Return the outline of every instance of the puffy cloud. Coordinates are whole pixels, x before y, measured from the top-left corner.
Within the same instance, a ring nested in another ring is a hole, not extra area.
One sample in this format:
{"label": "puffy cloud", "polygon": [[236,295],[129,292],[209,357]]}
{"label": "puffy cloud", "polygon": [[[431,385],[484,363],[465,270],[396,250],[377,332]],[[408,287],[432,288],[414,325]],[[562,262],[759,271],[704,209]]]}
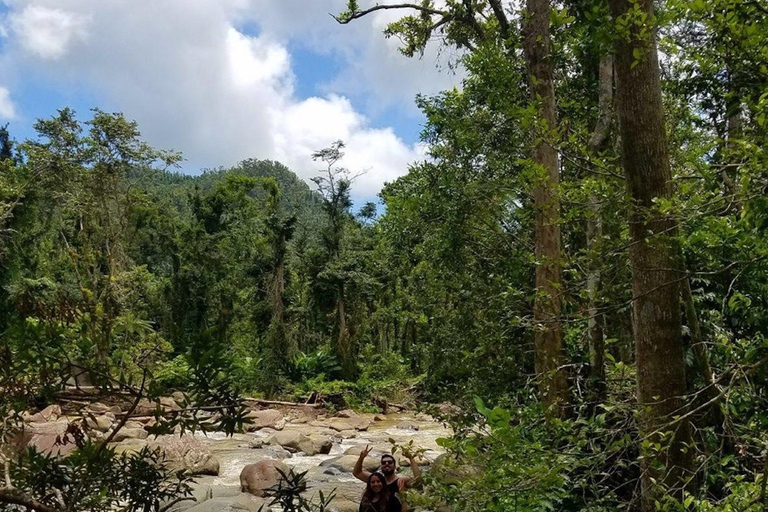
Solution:
{"label": "puffy cloud", "polygon": [[231,27],[227,33],[227,50],[234,87],[248,87],[257,84],[279,82],[281,78],[290,74],[289,57],[287,50],[278,44],[260,40],[259,38],[250,38]]}
{"label": "puffy cloud", "polygon": [[276,159],[286,164],[305,179],[318,175],[322,168],[322,163],[311,161],[307,156],[337,140],[343,140],[346,145],[344,159],[338,164],[348,169],[351,175],[358,175],[353,184],[353,193],[359,197],[372,197],[379,191],[384,183],[395,179],[405,173],[409,163],[422,155],[417,147],[410,147],[397,137],[391,128],[380,129],[370,128],[365,118],[354,110],[348,99],[332,94],[328,99],[312,98],[292,105],[280,116],[275,125],[276,135]]}
{"label": "puffy cloud", "polygon": [[13,119],[16,117],[15,113],[15,109],[10,97],[10,94],[7,88],[0,86],[0,119]]}
{"label": "puffy cloud", "polygon": [[[66,87],[95,94],[93,106],[120,111],[138,122],[145,139],[154,146],[182,151],[187,159],[183,170],[192,173],[204,167],[228,166],[248,157],[280,160],[306,179],[317,174],[318,165],[309,155],[340,138],[348,144],[343,164],[353,172],[369,169],[354,184],[355,196],[371,197],[383,183],[405,173],[409,162],[420,155],[419,149],[402,141],[391,128],[376,126],[373,120],[385,108],[413,111],[413,97],[417,92],[432,93],[451,85],[457,77],[439,73],[434,67],[437,57],[431,52],[422,60],[402,58],[381,34],[384,18],[377,16],[341,27],[328,14],[343,11],[346,0],[317,0],[300,5],[282,0],[168,0],[161,2],[138,2],[127,0],[68,0],[63,11],[60,0],[5,0],[10,10],[8,20],[10,44],[5,46],[0,61],[15,68],[15,87],[24,88],[24,76],[45,76],[52,87]],[[289,50],[296,47],[341,61],[341,72],[328,77],[325,97],[300,98],[295,95],[296,74]],[[0,91],[0,116],[9,93]]]}
{"label": "puffy cloud", "polygon": [[86,39],[89,18],[88,14],[79,14],[48,6],[31,4],[26,6],[19,12],[13,14],[10,18],[10,25],[20,44],[23,49],[43,59],[50,60],[57,59],[63,56],[75,41]]}

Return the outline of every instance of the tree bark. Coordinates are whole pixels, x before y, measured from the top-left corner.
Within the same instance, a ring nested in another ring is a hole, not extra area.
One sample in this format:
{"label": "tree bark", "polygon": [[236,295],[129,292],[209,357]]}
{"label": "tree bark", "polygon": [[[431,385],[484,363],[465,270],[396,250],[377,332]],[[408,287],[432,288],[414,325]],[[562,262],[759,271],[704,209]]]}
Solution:
{"label": "tree bark", "polygon": [[[599,199],[592,193],[589,199],[589,214],[586,228],[587,248],[592,258],[587,277],[588,309],[588,322],[590,377],[591,387],[594,392],[594,399],[600,402],[605,396],[605,379],[604,356],[605,349],[604,336],[604,315],[600,311],[599,291],[601,282],[600,262],[595,258],[593,253],[596,242],[602,235],[602,222]],[[588,151],[594,157],[607,140],[611,125],[613,94],[613,56],[609,54],[602,57],[599,66],[599,85],[598,116],[593,133],[588,143]]]}
{"label": "tree bark", "polygon": [[352,358],[351,349],[351,338],[347,323],[344,285],[340,283],[338,292],[339,294],[337,302],[337,313],[338,329],[339,329],[336,347],[336,351],[340,356],[343,377],[347,380],[354,380],[355,375],[355,363]]}
{"label": "tree bark", "polygon": [[[680,499],[686,476],[690,470],[691,460],[684,446],[690,437],[688,421],[674,419],[684,413],[686,384],[680,313],[680,295],[678,263],[679,250],[672,238],[675,233],[675,221],[658,210],[655,204],[658,199],[672,199],[670,160],[664,122],[658,59],[655,34],[649,27],[653,22],[653,0],[608,0],[614,21],[627,21],[628,33],[618,30],[615,53],[616,65],[616,110],[619,119],[624,167],[630,202],[629,222],[631,239],[630,260],[632,269],[633,325],[637,370],[637,391],[641,417],[641,435],[653,442],[665,443],[666,447],[659,452],[642,448],[641,507],[644,512],[654,511],[654,501],[664,496]],[[634,6],[639,6],[646,19],[640,21],[635,13],[631,18],[624,14]]]}
{"label": "tree bark", "polygon": [[558,154],[553,142],[557,124],[555,97],[550,49],[550,0],[527,0],[523,22],[524,50],[530,83],[532,98],[538,105],[538,120],[542,128],[535,142],[532,156],[538,172],[533,192],[535,215],[535,256],[536,260],[535,281],[534,319],[536,326],[534,336],[535,370],[537,374],[540,394],[543,404],[556,415],[561,417],[568,402],[567,384],[564,366],[562,331],[560,320],[562,304],[562,275],[559,186],[560,181]]}

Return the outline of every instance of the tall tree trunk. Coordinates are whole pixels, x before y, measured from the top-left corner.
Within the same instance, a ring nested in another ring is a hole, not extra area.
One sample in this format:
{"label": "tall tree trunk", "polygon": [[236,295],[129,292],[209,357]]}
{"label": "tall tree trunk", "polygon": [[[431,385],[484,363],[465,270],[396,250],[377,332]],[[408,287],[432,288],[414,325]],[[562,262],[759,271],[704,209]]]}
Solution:
{"label": "tall tree trunk", "polygon": [[[279,255],[276,262],[272,279],[272,311],[271,320],[269,328],[269,335],[271,356],[274,360],[274,370],[281,373],[288,370],[291,351],[288,345],[288,338],[286,334],[284,297],[285,289],[285,270],[284,251],[278,250]],[[284,237],[278,238],[278,247],[284,248],[286,241]]]}
{"label": "tall tree trunk", "polygon": [[339,287],[339,297],[337,303],[338,331],[337,345],[336,350],[340,357],[343,377],[347,380],[354,380],[355,366],[351,356],[351,338],[347,324],[346,311],[346,307],[344,295],[344,287],[342,283]]}
{"label": "tall tree trunk", "polygon": [[[668,442],[668,446],[659,453],[643,448],[641,487],[643,512],[654,510],[654,501],[664,496],[680,499],[684,482],[692,462],[684,444],[690,439],[688,420],[674,420],[685,411],[686,383],[680,313],[680,296],[678,262],[679,251],[672,238],[675,230],[675,221],[655,208],[656,199],[672,199],[670,160],[664,122],[655,32],[647,29],[653,19],[653,0],[608,0],[615,23],[620,20],[629,24],[629,33],[619,35],[616,44],[616,108],[620,125],[623,160],[630,202],[630,221],[633,306],[633,329],[636,355],[638,400],[641,413],[641,434],[653,442]],[[645,23],[638,23],[638,15],[626,16],[627,11],[637,5],[646,17]]]}
{"label": "tall tree trunk", "polygon": [[523,25],[525,54],[533,100],[539,105],[539,120],[543,128],[536,141],[533,150],[533,160],[539,174],[533,191],[535,214],[535,256],[537,263],[535,274],[536,295],[534,305],[534,318],[536,325],[534,338],[535,365],[542,402],[556,415],[562,415],[568,401],[560,318],[562,302],[561,234],[560,230],[559,169],[558,155],[553,143],[557,125],[555,96],[550,49],[550,0],[528,0]]}
{"label": "tall tree trunk", "polygon": [[[601,264],[594,256],[595,244],[602,235],[602,221],[599,200],[595,194],[591,194],[589,200],[589,213],[586,230],[587,248],[592,258],[587,277],[588,309],[588,322],[590,377],[591,386],[596,401],[601,401],[605,394],[605,379],[604,356],[605,349],[604,336],[604,315],[600,312],[599,290],[601,282]],[[609,54],[602,57],[599,66],[599,85],[598,116],[594,130],[588,144],[588,150],[592,156],[596,156],[600,149],[604,145],[609,133],[613,108],[613,56]]]}

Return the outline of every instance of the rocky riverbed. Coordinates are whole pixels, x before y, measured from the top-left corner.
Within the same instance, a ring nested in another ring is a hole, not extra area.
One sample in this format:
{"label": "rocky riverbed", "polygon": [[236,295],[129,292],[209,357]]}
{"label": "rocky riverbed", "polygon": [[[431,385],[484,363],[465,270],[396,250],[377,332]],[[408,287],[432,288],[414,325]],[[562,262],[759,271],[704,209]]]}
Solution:
{"label": "rocky riverbed", "polygon": [[[254,404],[250,414],[249,432],[228,437],[221,433],[148,436],[147,429],[153,420],[147,415],[130,421],[120,430],[114,444],[116,451],[136,451],[147,445],[160,448],[171,466],[195,475],[194,493],[195,501],[180,502],[172,510],[176,512],[209,512],[256,511],[271,500],[241,491],[240,474],[245,466],[260,461],[280,461],[295,472],[307,472],[306,498],[317,497],[320,491],[327,495],[333,490],[337,493],[330,509],[337,512],[356,512],[364,484],[353,477],[352,470],[362,447],[370,444],[374,449],[365,462],[369,471],[376,468],[381,454],[392,450],[393,445],[409,445],[424,450],[418,461],[424,471],[443,452],[435,440],[450,435],[450,431],[430,417],[422,414],[403,413],[391,414],[358,414],[353,411],[342,411],[333,415],[318,409],[307,407],[286,407],[266,409]],[[103,438],[111,433],[121,412],[118,408],[91,402],[77,417],[65,415],[56,405],[26,418],[24,434],[25,443],[50,454],[66,454],[74,448],[74,444],[62,443],[62,435],[71,422],[87,422],[92,437]],[[397,452],[402,473],[410,474],[409,461]],[[139,413],[153,411],[158,403],[147,403]],[[177,406],[172,399],[167,399],[162,406],[170,410]]]}
{"label": "rocky riverbed", "polygon": [[[418,461],[426,469],[442,452],[435,439],[451,434],[442,425],[425,416],[408,414],[384,415],[360,415],[355,418],[358,428],[347,429],[340,418],[318,419],[306,422],[299,418],[296,424],[288,412],[286,423],[280,431],[267,427],[251,433],[235,435],[229,438],[222,435],[197,436],[210,450],[220,464],[218,475],[209,475],[198,477],[194,495],[202,503],[188,503],[176,509],[191,512],[256,511],[266,500],[240,491],[239,475],[244,466],[265,459],[278,459],[295,471],[308,471],[306,497],[316,496],[321,489],[325,495],[335,489],[336,495],[331,509],[340,512],[356,512],[364,484],[353,477],[351,472],[361,450],[368,443],[375,448],[365,463],[369,469],[376,469],[379,454],[391,451],[392,441],[403,446],[412,441],[414,446],[426,450]],[[309,443],[308,452],[298,451],[295,440],[301,436],[314,440],[316,444],[331,441],[328,453],[313,453],[313,446]],[[404,474],[410,474],[407,459],[399,457]]]}

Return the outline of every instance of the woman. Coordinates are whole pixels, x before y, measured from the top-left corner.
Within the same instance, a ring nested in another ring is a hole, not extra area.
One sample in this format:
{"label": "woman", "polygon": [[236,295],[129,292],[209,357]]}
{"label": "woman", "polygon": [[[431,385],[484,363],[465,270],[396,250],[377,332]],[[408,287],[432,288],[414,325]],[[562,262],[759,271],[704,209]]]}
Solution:
{"label": "woman", "polygon": [[396,497],[391,495],[387,486],[385,477],[382,472],[376,471],[371,474],[367,481],[365,490],[360,503],[359,512],[401,512],[401,506],[400,502]]}

